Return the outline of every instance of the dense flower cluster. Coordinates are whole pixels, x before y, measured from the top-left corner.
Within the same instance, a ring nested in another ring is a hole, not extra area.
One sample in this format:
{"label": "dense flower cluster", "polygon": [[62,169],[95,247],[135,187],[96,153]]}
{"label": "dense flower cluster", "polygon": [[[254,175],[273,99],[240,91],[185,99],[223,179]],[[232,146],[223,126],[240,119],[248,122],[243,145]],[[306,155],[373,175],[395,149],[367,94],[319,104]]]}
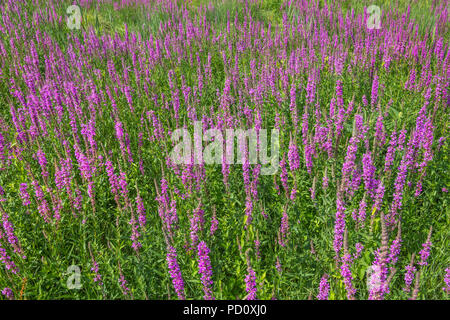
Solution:
{"label": "dense flower cluster", "polygon": [[450,267],[447,267],[445,271],[445,278],[444,276],[445,287],[441,288],[448,294],[450,294]]}
{"label": "dense flower cluster", "polygon": [[211,262],[208,254],[210,251],[205,242],[201,241],[198,245],[199,270],[199,274],[201,274],[201,281],[203,286],[204,294],[204,300],[214,300],[212,288],[213,284],[212,277],[212,271]]}
{"label": "dense flower cluster", "polygon": [[184,281],[182,277],[181,271],[177,261],[177,254],[175,248],[169,245],[168,250],[167,257],[166,257],[168,265],[170,276],[171,276],[174,288],[177,294],[179,299],[183,300],[185,299],[184,288]]}
{"label": "dense flower cluster", "polygon": [[248,274],[246,275],[245,280],[247,296],[246,300],[256,300],[257,298],[256,276],[256,275],[253,269],[251,268],[248,269]]}
{"label": "dense flower cluster", "polygon": [[[49,277],[60,273],[64,258],[89,267],[92,280],[83,284],[84,290],[65,293],[80,298],[171,298],[186,299],[300,297],[321,299],[359,299],[434,298],[446,295],[428,288],[442,288],[448,293],[448,264],[441,252],[448,252],[442,236],[448,229],[441,217],[448,208],[447,162],[450,89],[449,0],[405,1],[382,9],[382,28],[373,30],[365,2],[353,1],[350,9],[343,1],[299,0],[176,1],[172,0],[90,0],[26,1],[0,0],[0,99],[5,107],[0,108],[0,284],[10,286],[2,291],[4,299],[18,298],[24,296],[49,298],[59,290],[44,290]],[[82,15],[79,28],[72,29],[67,6],[77,5]],[[436,236],[425,239],[421,231],[433,225]],[[362,273],[372,271],[366,291]],[[292,275],[298,275],[299,283],[312,288],[298,288]]]}
{"label": "dense flower cluster", "polygon": [[321,279],[319,286],[319,294],[317,295],[317,299],[322,300],[328,300],[329,293],[330,287],[328,281],[328,276],[326,275],[324,275]]}
{"label": "dense flower cluster", "polygon": [[12,300],[14,299],[14,295],[11,289],[7,287],[5,287],[1,292],[7,299]]}

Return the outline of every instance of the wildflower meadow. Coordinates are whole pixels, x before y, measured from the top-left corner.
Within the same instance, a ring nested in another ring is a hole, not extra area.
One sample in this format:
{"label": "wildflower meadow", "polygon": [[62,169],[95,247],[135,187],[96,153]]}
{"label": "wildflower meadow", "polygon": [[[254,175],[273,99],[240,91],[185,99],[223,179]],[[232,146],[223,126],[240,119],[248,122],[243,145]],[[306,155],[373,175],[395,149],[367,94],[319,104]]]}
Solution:
{"label": "wildflower meadow", "polygon": [[450,1],[444,0],[57,0],[0,0],[0,299],[21,300],[50,299],[251,300],[448,300],[450,292],[449,128],[450,102]]}

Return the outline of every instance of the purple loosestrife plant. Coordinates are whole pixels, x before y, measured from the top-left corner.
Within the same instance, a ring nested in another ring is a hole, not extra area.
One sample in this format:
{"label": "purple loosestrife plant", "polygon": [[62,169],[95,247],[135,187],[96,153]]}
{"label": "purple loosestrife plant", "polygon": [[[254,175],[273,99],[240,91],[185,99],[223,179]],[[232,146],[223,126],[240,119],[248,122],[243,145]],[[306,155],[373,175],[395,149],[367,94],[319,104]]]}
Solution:
{"label": "purple loosestrife plant", "polygon": [[45,180],[46,178],[47,180],[49,173],[48,175],[47,166],[47,161],[45,153],[40,149],[39,148],[36,155],[38,159],[38,162],[41,168],[41,173]]}
{"label": "purple loosestrife plant", "polygon": [[397,144],[396,131],[394,130],[391,135],[389,145],[385,158],[384,171],[386,172],[390,171],[395,158],[395,152]]}
{"label": "purple loosestrife plant", "polygon": [[356,243],[355,246],[356,252],[353,256],[353,260],[354,260],[358,259],[361,255],[362,250],[363,252],[364,246],[360,243]]}
{"label": "purple loosestrife plant", "polygon": [[19,242],[15,234],[13,225],[12,224],[9,220],[9,216],[5,213],[3,213],[2,216],[2,221],[3,229],[6,233],[7,239],[10,245],[14,248],[14,252],[17,253],[21,253],[21,250],[19,246]]}
{"label": "purple loosestrife plant", "polygon": [[139,241],[140,234],[139,231],[139,225],[135,219],[133,214],[131,218],[132,219],[128,222],[131,226],[131,235],[130,239],[132,240],[132,247],[135,251],[137,254],[139,251],[139,250],[142,246],[142,245]]}
{"label": "purple loosestrife plant", "polygon": [[385,191],[385,187],[384,186],[383,181],[380,181],[376,190],[374,198],[374,203],[373,208],[375,208],[377,210],[381,210],[381,204],[383,203],[383,199]]}
{"label": "purple loosestrife plant", "polygon": [[170,277],[172,278],[172,282],[176,293],[177,293],[178,298],[181,300],[185,300],[184,285],[184,281],[181,272],[180,268],[177,261],[177,256],[176,249],[172,246],[168,246],[167,252],[168,251],[166,259],[167,259],[168,266]]}
{"label": "purple loosestrife plant", "polygon": [[336,254],[336,257],[338,257],[341,250],[343,244],[344,232],[346,224],[345,221],[345,212],[346,208],[344,207],[344,203],[341,198],[340,200],[340,196],[339,194],[336,203],[337,208],[336,211],[334,229],[334,236],[333,247]]}
{"label": "purple loosestrife plant", "polygon": [[345,286],[347,293],[347,298],[350,300],[354,300],[354,295],[356,294],[356,290],[352,284],[353,278],[350,268],[352,263],[352,259],[351,255],[347,254],[343,254],[345,255],[342,258],[342,262],[340,270],[341,276],[343,277]]}
{"label": "purple loosestrife plant", "polygon": [[279,231],[278,242],[280,246],[285,247],[286,245],[288,235],[289,231],[289,219],[286,210],[287,209],[283,210],[280,227]]}
{"label": "purple loosestrife plant", "polygon": [[282,266],[278,256],[277,257],[275,265],[277,271],[280,275],[282,272]]}
{"label": "purple loosestrife plant", "polygon": [[215,236],[214,235],[217,230],[219,225],[219,222],[216,215],[216,210],[214,209],[213,215],[211,219],[210,234],[211,236]]}
{"label": "purple loosestrife plant", "polygon": [[287,171],[285,158],[285,154],[283,154],[283,157],[281,161],[280,162],[281,171],[280,176],[281,182],[285,191],[287,195],[289,191],[288,182],[288,175]]}
{"label": "purple loosestrife plant", "polygon": [[145,226],[147,221],[146,216],[146,212],[142,199],[139,194],[138,194],[136,198],[136,205],[138,216],[138,217],[139,224],[141,228],[142,230]]}
{"label": "purple loosestrife plant", "polygon": [[405,288],[404,286],[403,291],[408,292],[410,292],[410,287],[414,280],[416,269],[414,265],[411,264],[406,266],[405,267],[406,272],[404,278],[405,284]]}
{"label": "purple loosestrife plant", "polygon": [[10,300],[14,300],[14,295],[11,289],[7,287],[5,287],[1,292],[6,298]]}
{"label": "purple loosestrife plant", "polygon": [[121,273],[119,278],[118,281],[122,290],[123,294],[126,296],[130,294],[130,290],[127,286],[127,282],[123,274]]}
{"label": "purple loosestrife plant", "polygon": [[373,108],[376,104],[378,99],[378,92],[379,82],[378,74],[376,73],[373,80],[372,85],[371,100],[371,104]]}
{"label": "purple loosestrife plant", "polygon": [[382,116],[381,112],[377,119],[375,131],[375,135],[374,137],[377,145],[384,146],[386,140],[385,135],[385,131],[383,121],[383,114]]}
{"label": "purple loosestrife plant", "polygon": [[198,261],[199,274],[201,275],[201,282],[203,286],[204,296],[204,300],[214,300],[213,292],[212,285],[213,287],[211,260],[210,262],[209,253],[210,251],[205,242],[201,241],[197,247],[199,263]]}
{"label": "purple loosestrife plant", "polygon": [[447,267],[445,270],[445,275],[444,279],[445,287],[442,288],[446,294],[450,294],[450,267]]}
{"label": "purple loosestrife plant", "polygon": [[373,165],[372,156],[371,152],[368,152],[363,155],[362,161],[363,165],[363,177],[365,186],[365,190],[373,197],[373,193],[375,188],[376,188],[377,181],[374,179],[375,175],[376,167]]}
{"label": "purple loosestrife plant", "polygon": [[291,137],[291,140],[289,144],[289,148],[288,157],[289,165],[290,169],[292,172],[298,169],[300,165],[300,160],[298,152],[298,148],[294,140],[293,141]]}
{"label": "purple loosestrife plant", "polygon": [[17,274],[18,270],[14,262],[15,261],[12,261],[10,256],[8,255],[6,251],[3,247],[1,241],[0,244],[0,262],[2,262],[5,266],[7,270],[12,272],[13,274]]}
{"label": "purple loosestrife plant", "polygon": [[100,273],[99,272],[99,268],[98,264],[96,260],[92,259],[92,263],[93,267],[90,270],[95,273],[93,274],[95,275],[93,279],[93,281],[99,285],[99,286],[103,286],[102,277]]}
{"label": "purple loosestrife plant", "polygon": [[418,265],[422,266],[426,266],[428,264],[427,260],[430,254],[432,244],[430,240],[431,238],[432,229],[431,227],[426,241],[426,242],[422,244],[423,249],[419,251],[420,258],[420,262],[419,260]]}
{"label": "purple loosestrife plant", "polygon": [[395,239],[392,243],[390,247],[390,250],[388,260],[392,265],[395,265],[398,260],[399,255],[400,253],[402,240],[399,238],[400,239]]}
{"label": "purple loosestrife plant", "polygon": [[349,142],[345,159],[345,161],[342,167],[342,175],[344,191],[348,191],[351,187],[351,180],[352,176],[355,171],[356,151],[357,153],[358,145],[357,147],[358,141],[356,137],[352,137]]}
{"label": "purple loosestrife plant", "polygon": [[247,293],[246,300],[257,300],[257,294],[256,279],[256,275],[254,271],[250,266],[248,269],[248,273],[245,278],[246,290]]}
{"label": "purple loosestrife plant", "polygon": [[21,183],[20,186],[20,195],[22,199],[22,202],[23,206],[27,206],[31,203],[30,200],[30,195],[28,193],[27,188],[27,184],[25,183]]}
{"label": "purple loosestrife plant", "polygon": [[189,218],[190,224],[190,234],[192,249],[196,249],[198,245],[199,237],[199,233],[203,230],[204,220],[203,215],[204,217],[204,212],[201,208],[201,203],[193,212],[191,217]]}
{"label": "purple loosestrife plant", "polygon": [[317,296],[317,299],[320,300],[328,300],[329,293],[330,287],[328,281],[328,275],[325,274],[321,279],[319,286],[319,292]]}

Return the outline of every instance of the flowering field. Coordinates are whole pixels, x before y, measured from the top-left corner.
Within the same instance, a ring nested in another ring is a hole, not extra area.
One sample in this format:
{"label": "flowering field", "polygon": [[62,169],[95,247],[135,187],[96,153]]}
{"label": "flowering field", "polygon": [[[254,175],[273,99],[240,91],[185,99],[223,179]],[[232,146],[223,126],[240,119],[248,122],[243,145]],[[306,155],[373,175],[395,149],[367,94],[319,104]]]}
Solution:
{"label": "flowering field", "polygon": [[[450,85],[449,2],[445,0],[345,0],[228,0],[203,1],[147,0],[6,0],[0,2],[0,299],[448,299],[450,291],[449,128]],[[252,150],[250,135],[256,137],[256,149]]]}

